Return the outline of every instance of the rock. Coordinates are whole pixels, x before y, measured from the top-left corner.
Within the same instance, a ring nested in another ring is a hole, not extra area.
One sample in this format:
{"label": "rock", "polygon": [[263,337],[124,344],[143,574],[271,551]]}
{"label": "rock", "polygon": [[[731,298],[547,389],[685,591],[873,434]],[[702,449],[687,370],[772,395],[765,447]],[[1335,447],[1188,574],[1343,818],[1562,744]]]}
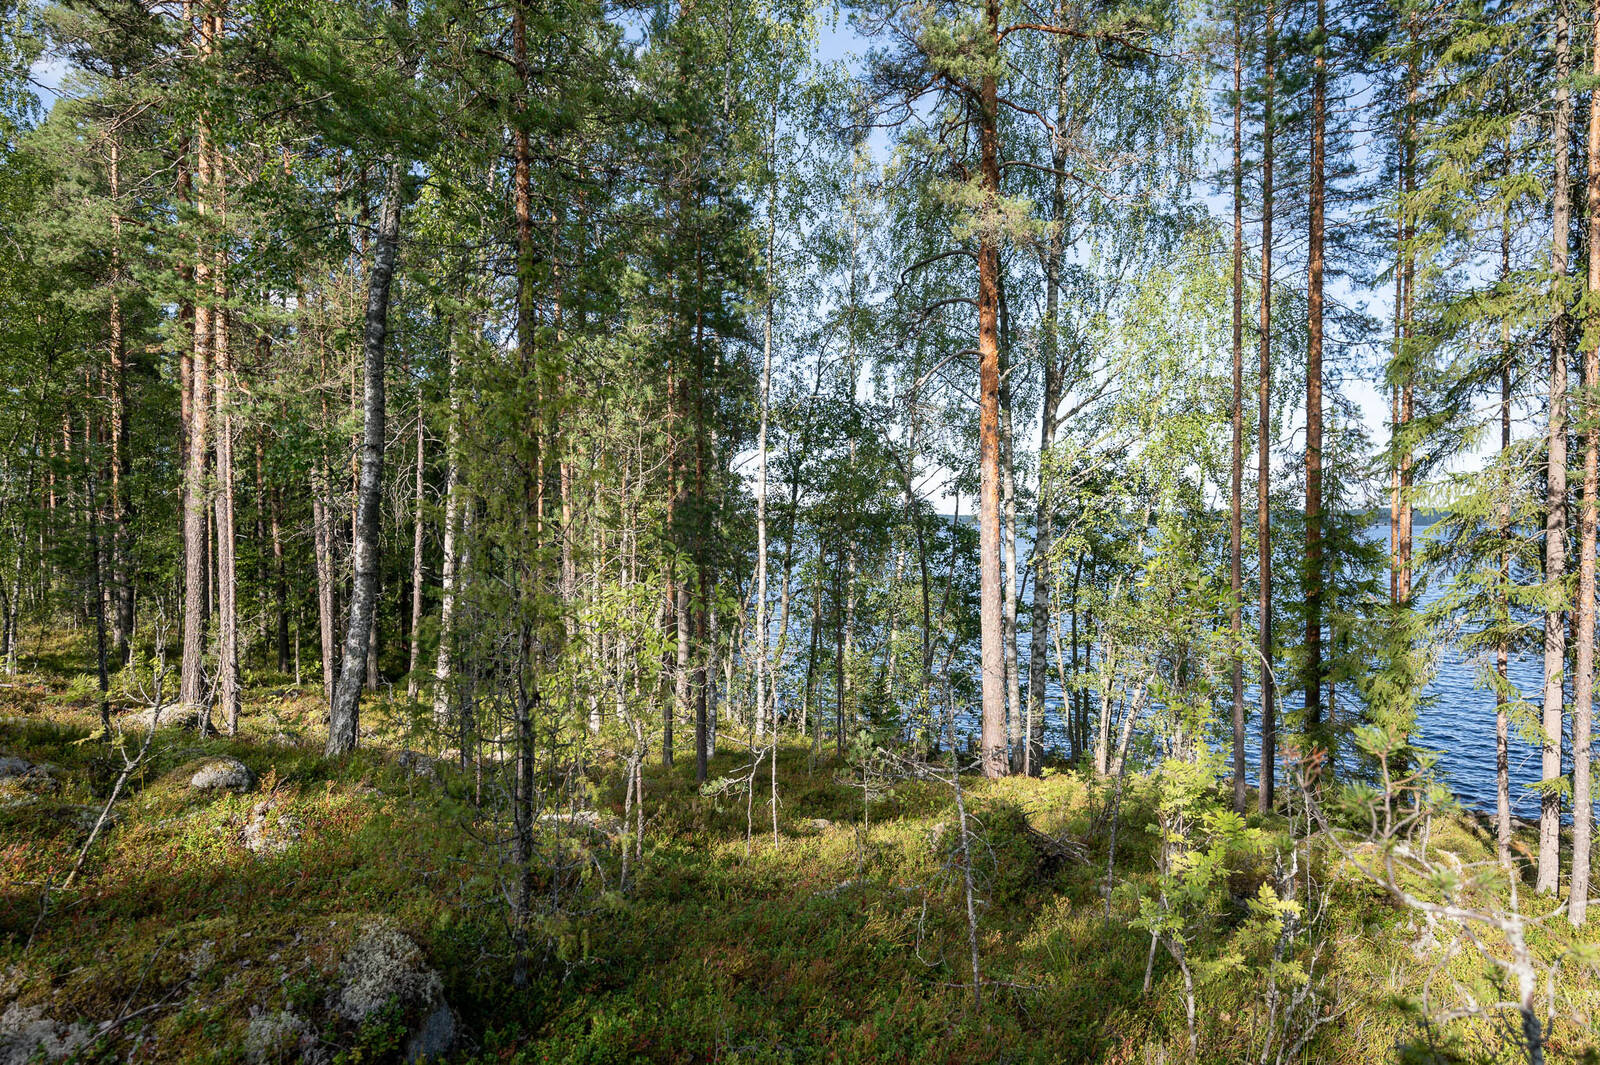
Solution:
{"label": "rock", "polygon": [[614,817],[602,816],[599,811],[591,810],[577,810],[579,811],[544,814],[538,819],[543,823],[559,827],[565,831],[582,830],[609,839],[617,839],[625,829],[622,822]]}
{"label": "rock", "polygon": [[456,1036],[456,1024],[454,1016],[449,1007],[442,1003],[426,1017],[408,1044],[405,1058],[406,1062],[424,1062],[443,1057],[454,1044]]}
{"label": "rock", "polygon": [[24,1065],[41,1060],[54,1061],[68,1057],[87,1045],[93,1037],[93,1030],[82,1023],[68,1025],[54,1021],[45,1016],[41,1007],[23,1007],[13,1001],[0,1016],[0,1065]]}
{"label": "rock", "polygon": [[249,790],[254,785],[254,775],[243,763],[233,758],[224,756],[212,759],[201,766],[191,777],[189,786],[197,790],[226,790],[241,792]]}
{"label": "rock", "polygon": [[255,805],[242,830],[242,837],[245,847],[254,853],[283,853],[293,843],[300,838],[301,828],[297,819],[283,814],[274,815],[276,800],[265,800]]}
{"label": "rock", "polygon": [[809,823],[812,828],[820,832],[825,831],[832,827],[832,822],[824,818],[817,818],[810,821]]}
{"label": "rock", "polygon": [[244,1045],[246,1059],[253,1065],[267,1065],[271,1063],[306,1062],[313,1063],[324,1061],[327,1054],[320,1048],[316,1031],[309,1021],[289,1011],[281,1011],[273,1013],[254,1012],[250,1019]]}
{"label": "rock", "polygon": [[420,947],[407,936],[381,921],[367,923],[340,963],[338,987],[330,997],[330,1008],[347,1021],[358,1024],[395,1001],[408,1016],[422,1019],[413,1029],[406,1053],[407,1061],[420,1061],[444,1055],[455,1041],[455,1020],[443,998],[442,979],[427,964]]}
{"label": "rock", "polygon": [[419,752],[408,750],[400,750],[395,759],[395,764],[400,768],[409,770],[414,776],[429,777],[436,775],[435,760]]}
{"label": "rock", "polygon": [[47,764],[33,764],[22,758],[14,756],[0,756],[0,808],[28,805],[36,800],[38,793],[52,793],[59,789],[52,775],[58,768]]}
{"label": "rock", "polygon": [[114,811],[106,811],[104,807],[80,805],[63,805],[49,813],[54,819],[75,829],[81,834],[90,833],[104,814],[105,822],[103,829],[116,825],[121,817]]}
{"label": "rock", "polygon": [[[160,708],[158,728],[196,728],[199,716],[199,708],[174,705],[167,705]],[[144,732],[149,730],[157,716],[155,708],[151,708],[122,715],[118,720],[119,727],[126,731]]]}

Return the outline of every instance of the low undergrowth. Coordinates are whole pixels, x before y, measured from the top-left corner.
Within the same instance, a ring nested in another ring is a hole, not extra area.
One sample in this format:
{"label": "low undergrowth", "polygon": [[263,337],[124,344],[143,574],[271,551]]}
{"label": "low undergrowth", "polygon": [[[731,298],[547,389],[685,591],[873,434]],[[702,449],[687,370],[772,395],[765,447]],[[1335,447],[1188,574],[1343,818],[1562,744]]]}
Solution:
{"label": "low undergrowth", "polygon": [[[646,765],[644,845],[624,884],[618,854],[637,843],[620,825],[624,796],[618,759],[590,751],[576,795],[593,809],[591,828],[562,838],[575,873],[535,876],[534,891],[563,897],[529,915],[528,980],[517,986],[500,838],[484,817],[483,775],[402,750],[406,715],[375,705],[366,717],[378,726],[355,757],[330,763],[320,753],[315,692],[255,684],[238,737],[163,730],[130,780],[72,886],[62,888],[124,761],[97,733],[97,710],[65,683],[35,674],[0,690],[0,752],[41,768],[0,792],[0,1007],[76,1033],[79,1060],[230,1062],[282,1059],[250,1036],[252,1018],[321,1015],[351,937],[380,918],[420,943],[460,1024],[453,1058],[485,1062],[1139,1062],[1189,1059],[1183,972],[1135,919],[1161,889],[1158,781],[1132,778],[1113,818],[1108,790],[1075,770],[1052,768],[1040,779],[964,780],[976,928],[969,930],[959,814],[951,787],[935,775],[887,781],[864,802],[855,767],[797,745],[779,751],[778,844],[773,844],[766,768],[752,802],[736,787],[707,796],[694,782],[692,761]],[[1491,1021],[1428,1027],[1421,996],[1446,994],[1451,978],[1493,991],[1497,976],[1376,890],[1318,856],[1313,868],[1324,911],[1295,918],[1301,945],[1285,953],[1256,901],[1283,877],[1271,846],[1236,855],[1203,899],[1184,950],[1195,980],[1197,1059],[1256,1062],[1267,1025],[1306,987],[1317,1024],[1297,1061],[1516,1060]],[[1593,1061],[1594,976],[1572,964],[1549,1038],[1552,1058]],[[405,1039],[381,1018],[358,1030],[318,1021],[314,1057],[347,1063],[398,1059]],[[187,783],[199,764],[224,756],[245,763],[256,781],[245,793],[197,791]],[[1492,839],[1464,816],[1437,825],[1432,845],[1476,859],[1492,853]],[[265,806],[297,827],[280,849],[250,850],[242,827]],[[709,775],[735,778],[750,755],[725,741]],[[1282,839],[1286,823],[1253,816],[1241,830]],[[1108,893],[1109,826],[1121,826]],[[974,994],[970,956],[974,938],[983,982]]]}

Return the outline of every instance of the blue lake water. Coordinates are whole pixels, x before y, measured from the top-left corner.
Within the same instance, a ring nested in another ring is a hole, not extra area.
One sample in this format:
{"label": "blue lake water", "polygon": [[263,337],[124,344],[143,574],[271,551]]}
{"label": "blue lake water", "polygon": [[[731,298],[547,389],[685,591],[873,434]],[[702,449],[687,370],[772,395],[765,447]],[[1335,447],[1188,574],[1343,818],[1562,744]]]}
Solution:
{"label": "blue lake water", "polygon": [[[1441,647],[1436,672],[1424,692],[1426,700],[1419,717],[1416,745],[1442,753],[1435,771],[1445,778],[1464,808],[1493,812],[1496,805],[1496,704],[1494,692],[1483,682],[1494,664],[1492,651],[1465,655],[1457,645]],[[1518,818],[1538,818],[1538,796],[1529,789],[1540,777],[1540,749],[1513,721],[1509,747],[1512,810]],[[1543,679],[1542,653],[1510,654],[1507,674],[1524,698],[1538,704],[1542,697]],[[1052,674],[1047,686],[1046,744],[1065,753],[1067,738],[1063,720],[1061,690],[1056,680],[1052,653]],[[1245,693],[1250,711],[1252,782],[1259,753],[1259,693],[1253,685]],[[1019,656],[1025,689],[1030,637],[1025,624],[1020,624]],[[1423,603],[1433,603],[1443,593],[1446,579],[1437,575],[1422,596]],[[976,712],[962,715],[958,728],[976,733],[978,725]],[[1389,532],[1386,519],[1369,530],[1373,539],[1386,543]],[[1571,772],[1570,731],[1563,743],[1563,768]],[[1341,710],[1358,705],[1354,694],[1339,693]],[[1299,706],[1298,693],[1288,693],[1292,708]],[[1028,549],[1022,544],[1018,555],[1026,562]]]}

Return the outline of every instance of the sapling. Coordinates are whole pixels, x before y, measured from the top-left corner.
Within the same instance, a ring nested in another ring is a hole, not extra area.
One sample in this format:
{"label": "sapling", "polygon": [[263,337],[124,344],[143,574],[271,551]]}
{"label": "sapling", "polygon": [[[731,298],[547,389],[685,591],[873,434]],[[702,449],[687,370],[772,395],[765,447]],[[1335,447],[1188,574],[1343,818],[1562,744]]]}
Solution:
{"label": "sapling", "polygon": [[[1568,899],[1531,915],[1523,911],[1519,870],[1508,873],[1497,857],[1476,862],[1432,843],[1431,830],[1435,818],[1455,811],[1449,792],[1431,774],[1436,757],[1409,747],[1405,736],[1393,727],[1363,726],[1352,731],[1357,747],[1375,761],[1379,777],[1376,785],[1353,781],[1312,791],[1305,761],[1301,766],[1301,786],[1310,817],[1350,870],[1383,890],[1397,904],[1454,934],[1425,983],[1420,1004],[1426,1026],[1443,1025],[1467,1017],[1495,1018],[1512,1012],[1517,1020],[1511,1040],[1530,1065],[1543,1065],[1561,991],[1560,972],[1565,964],[1600,964],[1600,945],[1562,938]],[[1486,1002],[1445,964],[1453,953],[1464,948],[1514,984],[1514,998]],[[1447,982],[1456,999],[1453,1004],[1437,1004],[1433,988],[1440,981]],[[1530,937],[1535,931],[1555,949],[1537,949]]]}

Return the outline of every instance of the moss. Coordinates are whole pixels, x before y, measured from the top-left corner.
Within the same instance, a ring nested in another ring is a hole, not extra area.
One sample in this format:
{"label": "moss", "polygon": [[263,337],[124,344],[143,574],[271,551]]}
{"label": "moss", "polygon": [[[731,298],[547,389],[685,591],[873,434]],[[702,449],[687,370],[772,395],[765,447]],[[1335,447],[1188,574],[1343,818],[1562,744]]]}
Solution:
{"label": "moss", "polygon": [[[461,1057],[484,1062],[1110,1062],[1182,1057],[1185,1038],[1180,974],[1165,953],[1156,957],[1152,993],[1142,993],[1149,938],[1129,927],[1130,902],[1106,898],[1105,790],[1079,774],[1053,770],[1043,778],[966,782],[977,845],[979,942],[986,985],[981,1008],[973,1007],[964,896],[949,860],[956,814],[949,790],[932,780],[894,782],[864,807],[854,766],[786,747],[778,765],[780,848],[774,851],[763,769],[748,843],[743,794],[701,795],[690,765],[645,767],[646,855],[619,891],[615,841],[602,832],[541,833],[540,846],[562,847],[573,868],[537,881],[539,892],[568,891],[574,905],[539,922],[527,984],[513,984],[502,894],[506,870],[478,840],[474,780],[446,762],[420,776],[394,756],[416,740],[402,712],[372,707],[373,744],[346,761],[325,761],[314,741],[315,698],[253,686],[238,738],[166,732],[118,805],[118,822],[92,850],[83,874],[38,923],[43,885],[61,880],[84,840],[73,810],[96,809],[117,754],[98,742],[94,708],[72,705],[60,678],[35,674],[0,695],[0,750],[61,767],[51,786],[24,806],[0,808],[0,966],[10,999],[62,1023],[102,1021],[150,1005],[105,1047],[122,1058],[137,1039],[155,1061],[243,1061],[252,1017],[307,1017],[329,1059],[391,1061],[401,1052],[394,1025],[351,1028],[330,1021],[327,1005],[343,956],[365,921],[383,917],[421,945],[470,1037]],[[1328,867],[1317,874],[1334,882],[1323,965],[1346,1014],[1320,1031],[1309,1061],[1380,1061],[1419,1032],[1411,1002],[1439,960],[1413,952],[1420,933],[1386,897]],[[1254,972],[1201,982],[1203,1060],[1248,1061],[1263,1014],[1262,983]],[[1119,809],[1118,880],[1153,882],[1152,794],[1133,779]],[[304,832],[283,854],[249,853],[239,833],[253,806],[269,796]],[[245,795],[195,793],[184,774],[219,754],[241,759],[259,778]],[[616,764],[591,757],[584,780],[609,818],[624,812]],[[1470,858],[1492,855],[1492,839],[1466,820],[1439,824],[1433,840]],[[1214,958],[1237,946],[1243,910],[1220,911],[1193,950]],[[1227,879],[1233,897],[1253,895],[1271,872],[1261,861],[1241,861]],[[1480,963],[1460,955],[1435,974],[1495,992]],[[1572,999],[1592,1016],[1600,997],[1592,972],[1567,972]],[[1554,1039],[1570,1058],[1592,1049],[1593,1033],[1564,1020]],[[736,777],[749,756],[730,748],[711,762],[712,777]],[[1081,843],[1084,855],[1065,858],[1040,848],[1040,834]],[[1481,1058],[1481,1032],[1464,1025],[1457,1052]],[[1555,934],[1535,938],[1540,951],[1564,949]]]}

